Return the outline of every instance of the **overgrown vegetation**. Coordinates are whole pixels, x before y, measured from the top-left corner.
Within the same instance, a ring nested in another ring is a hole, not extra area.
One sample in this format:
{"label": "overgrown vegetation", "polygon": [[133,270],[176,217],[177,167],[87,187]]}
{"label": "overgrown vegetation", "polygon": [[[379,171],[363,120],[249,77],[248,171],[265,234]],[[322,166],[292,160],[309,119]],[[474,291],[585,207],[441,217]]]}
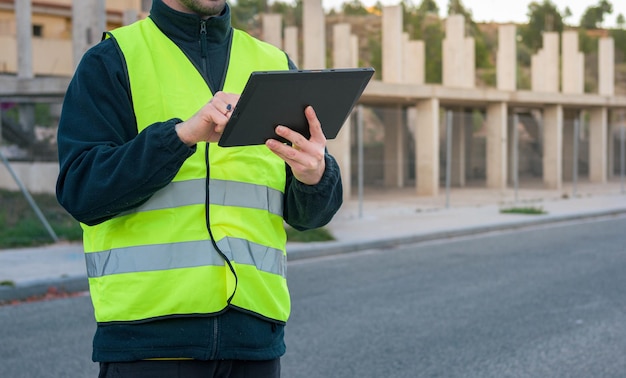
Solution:
{"label": "overgrown vegetation", "polygon": [[534,215],[538,215],[547,214],[547,212],[541,207],[513,207],[511,208],[502,209],[501,208],[500,213],[507,214],[515,214]]}
{"label": "overgrown vegetation", "polygon": [[[0,235],[0,248],[9,248],[33,246],[52,243],[53,240],[22,193],[13,191],[0,190]],[[77,221],[72,218],[58,203],[53,195],[47,194],[31,194],[34,200],[54,231],[61,240],[70,241],[82,240],[82,231]]]}
{"label": "overgrown vegetation", "polygon": [[291,242],[310,242],[327,241],[331,241],[335,239],[330,232],[325,228],[320,228],[304,231],[298,231],[290,227],[286,227],[287,236],[287,240]]}

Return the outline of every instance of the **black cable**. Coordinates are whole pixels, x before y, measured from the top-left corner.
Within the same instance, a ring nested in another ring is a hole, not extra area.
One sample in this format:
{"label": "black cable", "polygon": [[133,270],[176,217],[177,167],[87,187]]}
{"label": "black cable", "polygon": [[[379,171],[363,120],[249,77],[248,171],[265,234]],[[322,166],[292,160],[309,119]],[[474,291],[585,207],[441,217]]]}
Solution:
{"label": "black cable", "polygon": [[206,175],[205,190],[206,188],[205,203],[206,226],[210,236],[211,241],[215,249],[228,265],[235,279],[235,288],[233,292],[228,299],[227,302],[230,306],[231,301],[235,294],[238,286],[238,277],[233,266],[231,262],[222,250],[218,246],[212,233],[210,222],[210,203],[209,199],[210,195],[210,176],[209,153],[209,144],[207,141],[205,149],[205,161],[207,170]]}

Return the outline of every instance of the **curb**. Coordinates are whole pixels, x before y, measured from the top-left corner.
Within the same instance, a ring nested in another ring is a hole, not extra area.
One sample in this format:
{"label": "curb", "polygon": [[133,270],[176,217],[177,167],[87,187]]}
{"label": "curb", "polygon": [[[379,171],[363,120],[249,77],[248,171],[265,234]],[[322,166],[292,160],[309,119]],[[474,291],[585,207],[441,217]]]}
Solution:
{"label": "curb", "polygon": [[[418,243],[487,233],[508,230],[512,230],[528,228],[546,224],[555,224],[578,220],[618,216],[626,214],[626,208],[606,211],[600,211],[569,215],[556,216],[544,215],[542,219],[534,219],[502,224],[494,224],[456,229],[452,230],[390,238],[385,238],[360,242],[329,242],[333,244],[314,243],[314,245],[299,245],[288,252],[288,261],[294,261],[340,254],[357,252],[370,249],[391,248],[401,245]],[[542,217],[542,215],[528,215],[531,216]]]}
{"label": "curb", "polygon": [[4,304],[13,301],[21,301],[26,299],[45,295],[52,287],[61,293],[76,293],[88,290],[88,281],[86,276],[81,276],[67,277],[55,279],[45,279],[21,283],[11,287],[6,286],[0,287],[0,304]]}

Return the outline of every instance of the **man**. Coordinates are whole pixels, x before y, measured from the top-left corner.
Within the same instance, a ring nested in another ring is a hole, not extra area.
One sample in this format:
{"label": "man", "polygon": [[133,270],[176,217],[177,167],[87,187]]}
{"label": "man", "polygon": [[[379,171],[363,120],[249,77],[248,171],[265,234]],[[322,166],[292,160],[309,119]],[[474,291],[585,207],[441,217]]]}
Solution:
{"label": "man", "polygon": [[313,108],[304,110],[311,132],[310,140],[282,125],[275,131],[292,143],[286,145],[274,139],[261,146],[220,148],[217,143],[251,71],[295,68],[285,53],[230,26],[230,10],[223,0],[154,0],[149,18],[108,33],[108,37],[85,54],[66,93],[58,134],[60,173],[57,184],[57,199],[84,228],[84,246],[91,294],[97,325],[93,343],[93,360],[100,363],[100,377],[279,377],[281,355],[285,353],[284,328],[291,307],[286,282],[285,222],[302,231],[327,224],[343,202],[339,167],[325,149],[326,141]]}

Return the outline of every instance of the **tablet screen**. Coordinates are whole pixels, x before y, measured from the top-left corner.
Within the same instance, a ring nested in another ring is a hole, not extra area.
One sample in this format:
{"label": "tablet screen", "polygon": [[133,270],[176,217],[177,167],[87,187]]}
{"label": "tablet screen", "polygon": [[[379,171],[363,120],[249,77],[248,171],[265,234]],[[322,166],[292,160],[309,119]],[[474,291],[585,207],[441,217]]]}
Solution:
{"label": "tablet screen", "polygon": [[249,79],[218,144],[223,147],[254,145],[264,144],[266,140],[271,138],[287,142],[275,134],[275,126],[284,125],[300,133],[308,139],[310,136],[308,123],[303,110],[310,105],[314,108],[327,140],[335,138],[365,89],[374,72],[373,68],[355,68],[349,69],[302,70],[278,71],[263,71],[253,72]]}

